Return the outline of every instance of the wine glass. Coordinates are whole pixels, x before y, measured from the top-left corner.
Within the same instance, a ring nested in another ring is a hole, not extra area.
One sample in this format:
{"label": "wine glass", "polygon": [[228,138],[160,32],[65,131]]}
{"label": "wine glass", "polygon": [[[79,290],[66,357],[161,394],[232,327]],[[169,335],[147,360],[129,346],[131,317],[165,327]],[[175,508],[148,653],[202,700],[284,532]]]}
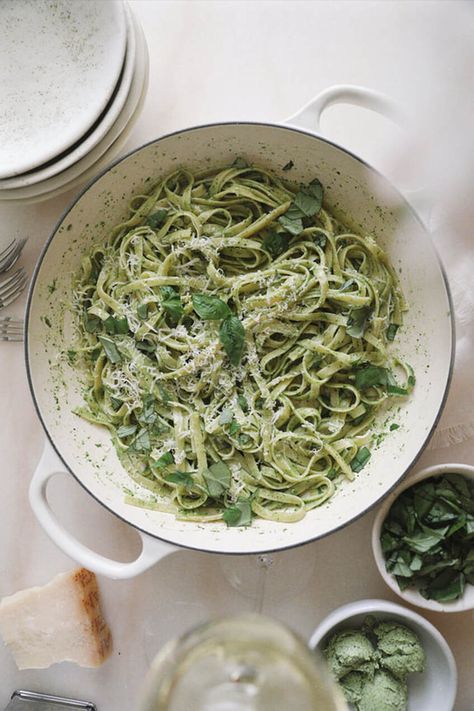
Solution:
{"label": "wine glass", "polygon": [[178,639],[168,643],[154,660],[147,679],[144,693],[139,706],[140,711],[289,711],[347,711],[347,705],[318,657],[291,631],[277,622],[256,614],[246,614],[204,624]]}

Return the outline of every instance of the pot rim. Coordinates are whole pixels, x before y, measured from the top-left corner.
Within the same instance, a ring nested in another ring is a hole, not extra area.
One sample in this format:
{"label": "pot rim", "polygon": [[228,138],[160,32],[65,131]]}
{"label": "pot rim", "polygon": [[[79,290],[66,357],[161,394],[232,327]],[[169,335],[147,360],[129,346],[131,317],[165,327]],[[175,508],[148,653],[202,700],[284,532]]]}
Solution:
{"label": "pot rim", "polygon": [[347,521],[324,533],[313,536],[304,541],[274,548],[263,548],[251,552],[241,551],[216,550],[178,543],[150,532],[125,518],[95,495],[65,462],[42,416],[35,393],[30,366],[29,347],[29,327],[33,294],[44,258],[60,227],[69,213],[93,185],[115,167],[143,149],[166,139],[201,129],[214,128],[225,126],[258,126],[285,130],[298,134],[303,134],[321,141],[347,154],[369,170],[380,180],[388,184],[412,218],[427,232],[429,231],[423,221],[398,188],[379,171],[355,153],[335,142],[313,131],[297,126],[276,122],[241,120],[230,120],[196,125],[169,132],[142,144],[114,160],[90,179],[61,213],[40,253],[34,269],[28,291],[25,318],[24,358],[28,383],[35,409],[48,441],[65,468],[91,497],[109,512],[125,523],[146,536],[168,544],[174,545],[179,548],[216,554],[233,555],[256,555],[284,551],[314,542],[338,531],[354,523],[378,505],[402,482],[415,465],[426,448],[440,420],[447,398],[453,375],[455,355],[455,328],[453,300],[444,266],[434,244],[433,247],[443,280],[449,305],[449,316],[451,327],[451,344],[449,369],[443,396],[433,424],[416,454],[395,483],[363,511],[355,515]]}

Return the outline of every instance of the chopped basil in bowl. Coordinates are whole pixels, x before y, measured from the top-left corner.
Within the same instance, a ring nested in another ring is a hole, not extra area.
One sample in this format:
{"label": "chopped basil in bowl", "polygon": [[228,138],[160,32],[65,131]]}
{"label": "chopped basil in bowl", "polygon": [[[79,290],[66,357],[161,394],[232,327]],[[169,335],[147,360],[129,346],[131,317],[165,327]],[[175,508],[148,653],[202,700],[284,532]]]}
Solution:
{"label": "chopped basil in bowl", "polygon": [[461,464],[443,464],[427,468],[407,480],[390,495],[379,511],[374,522],[372,537],[373,552],[379,571],[387,584],[400,596],[412,604],[436,611],[455,612],[474,608],[474,466]]}

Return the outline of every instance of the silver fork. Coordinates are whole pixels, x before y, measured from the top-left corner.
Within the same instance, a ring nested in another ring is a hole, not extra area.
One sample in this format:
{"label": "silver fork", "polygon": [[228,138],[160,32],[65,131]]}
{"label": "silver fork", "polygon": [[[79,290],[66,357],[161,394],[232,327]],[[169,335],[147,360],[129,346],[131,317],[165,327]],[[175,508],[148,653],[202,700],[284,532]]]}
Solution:
{"label": "silver fork", "polygon": [[27,282],[27,276],[23,268],[20,268],[10,276],[0,282],[0,309],[9,305],[19,296],[25,287]]}
{"label": "silver fork", "polygon": [[12,341],[19,342],[23,340],[24,332],[24,324],[23,320],[15,319],[12,317],[4,317],[0,319],[0,341]]}
{"label": "silver fork", "polygon": [[19,257],[26,242],[26,239],[19,240],[15,238],[0,252],[0,272],[6,271],[12,267],[16,262]]}

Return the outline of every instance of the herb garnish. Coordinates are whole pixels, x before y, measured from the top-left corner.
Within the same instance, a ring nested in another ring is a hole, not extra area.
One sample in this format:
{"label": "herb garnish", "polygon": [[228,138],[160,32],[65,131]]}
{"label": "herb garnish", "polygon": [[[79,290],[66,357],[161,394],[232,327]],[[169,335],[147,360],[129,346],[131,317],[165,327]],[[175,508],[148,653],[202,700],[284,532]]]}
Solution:
{"label": "herb garnish", "polygon": [[288,210],[279,219],[280,224],[291,234],[297,236],[304,230],[303,218],[312,217],[319,213],[322,206],[323,194],[323,186],[317,178],[307,185],[302,186],[295,196]]}
{"label": "herb garnish", "polygon": [[184,312],[179,293],[171,286],[164,286],[160,288],[161,300],[161,305],[166,314],[178,321]]}
{"label": "herb garnish", "polygon": [[192,299],[193,307],[197,314],[204,320],[221,320],[232,314],[229,306],[217,296],[198,293],[199,294],[193,294]]}
{"label": "herb garnish", "polygon": [[361,338],[364,334],[368,326],[372,312],[372,308],[368,305],[363,307],[350,310],[347,322],[346,330],[347,334],[355,338]]}
{"label": "herb garnish", "polygon": [[352,460],[350,464],[352,471],[357,473],[361,471],[365,466],[369,459],[370,459],[371,455],[370,451],[365,447],[361,447],[358,451],[356,455]]}
{"label": "herb garnish", "polygon": [[267,251],[273,258],[275,258],[282,254],[288,249],[289,243],[289,236],[283,233],[272,231],[267,234],[264,239],[262,244],[263,249]]}
{"label": "herb garnish", "polygon": [[170,465],[174,463],[174,458],[173,453],[169,451],[160,456],[159,459],[152,463],[153,467],[159,469],[163,469]]}
{"label": "herb garnish", "polygon": [[194,483],[193,478],[190,473],[181,471],[175,471],[165,477],[165,481],[179,485],[184,487],[187,489],[191,489]]}
{"label": "herb garnish", "polygon": [[402,492],[391,507],[383,524],[380,541],[385,558],[387,571],[395,576],[401,590],[414,586],[424,598],[444,602],[456,600],[463,595],[466,583],[474,585],[474,484],[460,474],[452,473],[423,480]]}
{"label": "herb garnish", "polygon": [[252,511],[249,498],[239,497],[233,505],[225,509],[223,515],[223,519],[228,527],[247,526],[251,525],[252,515]]}
{"label": "herb garnish", "polygon": [[295,166],[293,160],[289,160],[283,167],[282,170],[284,171],[288,171]]}
{"label": "herb garnish", "polygon": [[226,352],[232,365],[236,366],[240,363],[245,343],[245,333],[244,328],[240,320],[235,315],[230,315],[222,322],[219,333],[220,341]]}
{"label": "herb garnish", "polygon": [[99,335],[98,338],[102,345],[106,355],[109,361],[114,364],[121,362],[121,356],[113,340],[106,336]]}
{"label": "herb garnish", "polygon": [[147,217],[146,224],[153,229],[160,227],[165,221],[168,214],[168,210],[164,208],[160,208],[155,212]]}
{"label": "herb garnish", "polygon": [[203,478],[205,482],[208,493],[213,498],[219,498],[224,493],[229,490],[231,481],[231,472],[228,466],[223,461],[218,461],[213,464],[203,472]]}

